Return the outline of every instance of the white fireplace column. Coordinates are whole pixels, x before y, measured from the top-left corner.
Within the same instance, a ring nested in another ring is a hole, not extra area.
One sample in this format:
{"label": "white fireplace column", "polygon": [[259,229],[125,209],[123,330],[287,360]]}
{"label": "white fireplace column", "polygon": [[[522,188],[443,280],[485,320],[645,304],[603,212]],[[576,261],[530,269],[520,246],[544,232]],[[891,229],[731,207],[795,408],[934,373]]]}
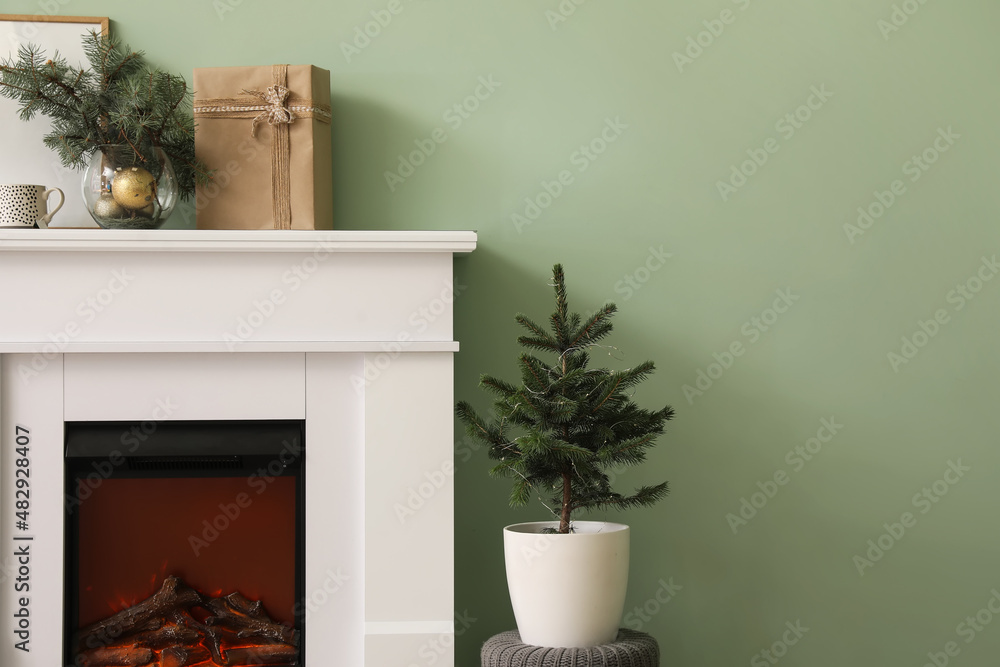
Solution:
{"label": "white fireplace column", "polygon": [[471,232],[279,232],[0,230],[0,664],[4,667],[53,667],[62,664],[64,421],[120,421],[293,419],[305,421],[306,555],[304,667],[453,665],[454,604],[453,599],[453,355],[452,312],[457,290],[452,277],[453,254],[473,251],[477,236]]}

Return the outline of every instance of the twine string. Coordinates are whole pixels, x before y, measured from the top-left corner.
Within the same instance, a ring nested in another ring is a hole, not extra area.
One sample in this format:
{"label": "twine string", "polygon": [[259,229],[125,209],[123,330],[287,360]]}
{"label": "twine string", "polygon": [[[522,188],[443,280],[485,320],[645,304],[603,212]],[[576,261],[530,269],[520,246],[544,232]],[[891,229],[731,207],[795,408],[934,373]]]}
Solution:
{"label": "twine string", "polygon": [[263,91],[243,89],[240,97],[195,100],[194,111],[196,117],[209,118],[251,119],[251,136],[256,137],[259,126],[265,122],[272,128],[271,151],[271,177],[273,226],[277,229],[291,229],[290,156],[290,125],[296,120],[302,118],[313,118],[321,122],[330,123],[332,116],[329,106],[312,100],[295,97],[288,87],[288,65],[272,65],[272,84]]}
{"label": "twine string", "polygon": [[288,107],[289,89],[283,85],[276,84],[266,88],[264,92],[256,90],[242,90],[243,94],[257,98],[264,104],[264,108],[253,120],[251,127],[251,136],[256,137],[256,133],[259,123],[266,120],[269,125],[290,124],[298,117]]}

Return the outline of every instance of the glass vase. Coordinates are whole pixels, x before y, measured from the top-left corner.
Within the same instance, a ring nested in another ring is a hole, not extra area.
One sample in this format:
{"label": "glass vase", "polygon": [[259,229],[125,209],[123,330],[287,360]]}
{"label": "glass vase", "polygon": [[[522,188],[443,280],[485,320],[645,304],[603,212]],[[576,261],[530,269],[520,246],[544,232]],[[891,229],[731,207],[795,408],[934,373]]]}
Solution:
{"label": "glass vase", "polygon": [[91,155],[90,162],[83,176],[82,191],[87,210],[98,225],[107,229],[155,229],[161,227],[175,208],[179,194],[178,182],[169,158],[161,149],[156,148],[154,159],[143,160],[127,145],[103,145]]}

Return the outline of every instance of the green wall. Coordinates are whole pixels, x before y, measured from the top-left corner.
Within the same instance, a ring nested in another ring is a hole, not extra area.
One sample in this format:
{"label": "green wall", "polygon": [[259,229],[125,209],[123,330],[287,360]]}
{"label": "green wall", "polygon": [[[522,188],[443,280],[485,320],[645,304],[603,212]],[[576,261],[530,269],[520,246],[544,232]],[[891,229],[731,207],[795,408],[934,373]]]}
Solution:
{"label": "green wall", "polygon": [[[660,371],[637,395],[649,408],[670,402],[679,414],[645,468],[618,475],[624,487],[668,478],[672,497],[655,508],[606,517],[633,525],[633,556],[627,609],[645,606],[651,614],[634,622],[660,640],[664,665],[771,665],[759,652],[781,639],[788,622],[809,628],[781,664],[919,667],[930,660],[968,666],[991,664],[1000,648],[1000,623],[986,605],[1000,588],[996,434],[1000,419],[996,404],[1000,355],[995,344],[1000,285],[989,262],[1000,250],[996,159],[1000,5],[986,0],[914,0],[894,1],[689,0],[679,3],[578,0],[400,0],[401,11],[349,61],[342,48],[389,0],[338,2],[228,0],[164,2],[59,0],[61,13],[110,15],[114,31],[163,67],[189,75],[192,67],[309,62],[333,71],[335,224],[347,229],[476,229],[480,249],[456,262],[457,281],[466,287],[457,302],[457,395],[486,406],[475,382],[482,371],[513,377],[515,311],[545,317],[550,310],[549,270],[556,260],[565,263],[574,307],[587,311],[610,299],[620,305],[612,366],[654,358]],[[503,573],[501,527],[511,522],[544,518],[538,505],[517,513],[506,508],[507,484],[487,479],[487,457],[457,443],[457,608],[475,620],[459,639],[458,665],[472,667],[484,638],[513,626]],[[384,174],[439,126],[448,137],[418,170],[390,191]],[[533,221],[511,219],[564,173],[562,191]],[[482,77],[500,85],[480,88],[479,108],[463,118],[447,111],[475,93]],[[34,13],[47,3],[5,0],[4,11]],[[869,566],[860,561],[879,538],[890,550]],[[762,506],[745,524],[737,523],[743,497]],[[858,226],[859,206],[878,211],[892,200],[879,218]],[[731,173],[755,155],[744,181]],[[661,266],[650,249],[671,254]],[[593,161],[578,151],[593,142]]]}

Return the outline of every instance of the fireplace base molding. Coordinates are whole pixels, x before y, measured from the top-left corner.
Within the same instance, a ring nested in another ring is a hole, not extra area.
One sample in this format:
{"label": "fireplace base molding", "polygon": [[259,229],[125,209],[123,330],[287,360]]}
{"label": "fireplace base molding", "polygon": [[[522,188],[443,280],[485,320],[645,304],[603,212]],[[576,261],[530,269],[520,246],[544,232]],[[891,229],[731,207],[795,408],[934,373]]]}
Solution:
{"label": "fireplace base molding", "polygon": [[305,424],[305,591],[300,612],[304,627],[303,667],[421,665],[433,654],[435,666],[453,666],[453,368],[452,303],[462,288],[452,282],[452,255],[472,251],[477,240],[472,232],[226,232],[0,231],[0,400],[0,663],[6,667],[52,667],[63,662],[65,492],[64,426],[65,422],[137,422],[152,429],[164,421],[302,420]]}

